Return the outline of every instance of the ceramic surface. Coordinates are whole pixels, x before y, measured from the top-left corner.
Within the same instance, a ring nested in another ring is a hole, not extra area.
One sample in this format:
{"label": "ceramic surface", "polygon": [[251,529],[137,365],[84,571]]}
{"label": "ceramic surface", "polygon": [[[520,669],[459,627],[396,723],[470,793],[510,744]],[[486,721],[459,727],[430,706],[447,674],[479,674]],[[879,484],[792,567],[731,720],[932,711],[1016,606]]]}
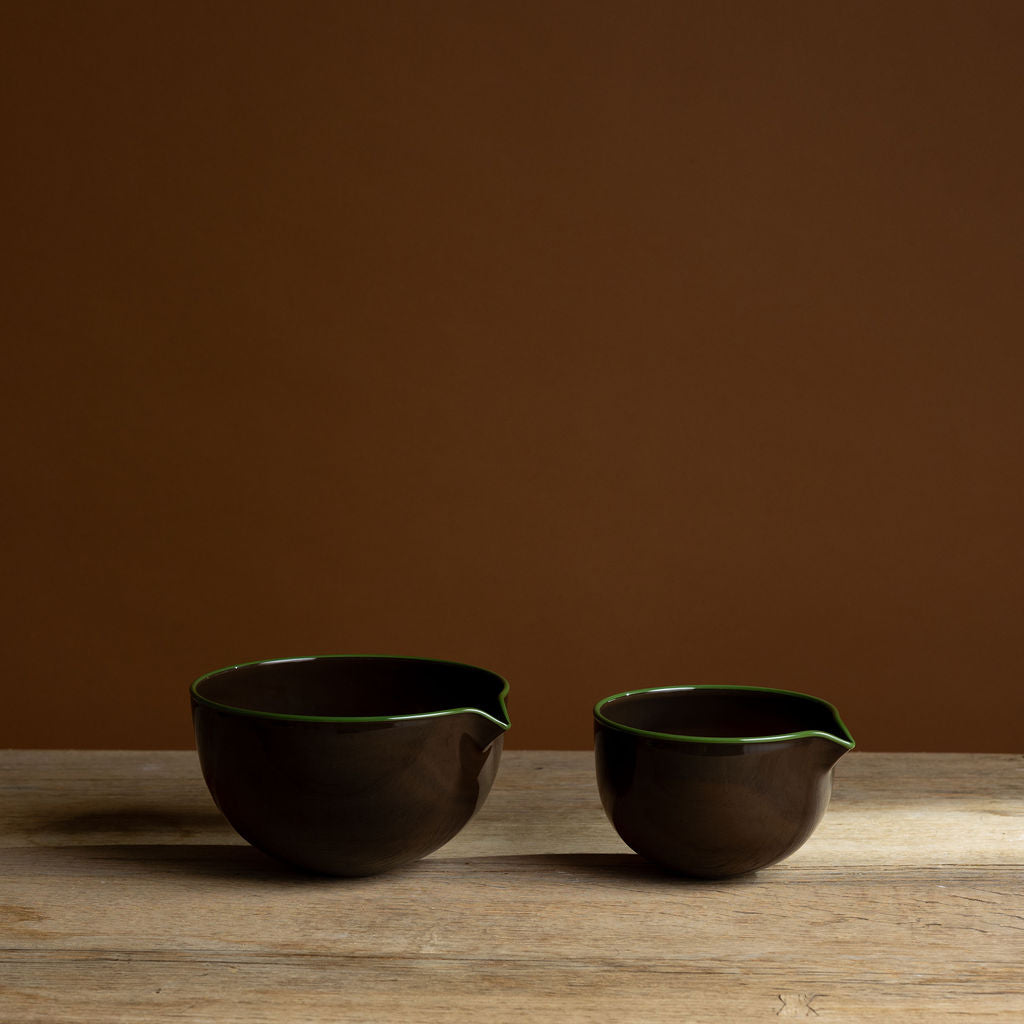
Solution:
{"label": "ceramic surface", "polygon": [[192,717],[203,774],[215,802],[239,834],[266,853],[304,869],[336,875],[361,876],[385,871],[421,858],[451,840],[487,797],[497,770],[508,719],[505,703],[508,683],[490,671],[451,662],[372,656],[336,656],[257,662],[223,669],[198,679],[191,688]]}
{"label": "ceramic surface", "polygon": [[791,855],[809,838],[829,805],[834,763],[855,744],[834,707],[818,698],[793,692],[754,687],[688,686],[632,691],[606,698],[595,706],[595,749],[598,784],[605,812],[624,841],[639,854],[673,871],[702,878],[724,878],[760,869]]}

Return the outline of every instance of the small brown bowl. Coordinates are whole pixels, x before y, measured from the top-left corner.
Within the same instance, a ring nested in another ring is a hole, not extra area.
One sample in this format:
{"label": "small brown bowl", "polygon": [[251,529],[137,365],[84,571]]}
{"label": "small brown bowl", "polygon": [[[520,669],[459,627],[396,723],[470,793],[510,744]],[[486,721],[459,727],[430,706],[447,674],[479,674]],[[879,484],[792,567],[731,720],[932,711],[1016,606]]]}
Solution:
{"label": "small brown bowl", "polygon": [[487,797],[497,770],[508,720],[505,702],[509,684],[493,672],[452,662],[376,656],[330,656],[257,662],[216,670],[191,685],[192,716],[202,771],[215,802],[239,835],[264,852],[307,871],[359,877],[388,870],[421,858],[453,838]]}
{"label": "small brown bowl", "polygon": [[819,698],[789,691],[747,686],[681,686],[630,691],[605,698],[594,707],[597,780],[605,812],[624,842],[641,855],[673,871],[700,878],[723,878],[751,872],[782,860],[802,846],[820,822],[830,799],[833,765],[855,743],[833,706]]}

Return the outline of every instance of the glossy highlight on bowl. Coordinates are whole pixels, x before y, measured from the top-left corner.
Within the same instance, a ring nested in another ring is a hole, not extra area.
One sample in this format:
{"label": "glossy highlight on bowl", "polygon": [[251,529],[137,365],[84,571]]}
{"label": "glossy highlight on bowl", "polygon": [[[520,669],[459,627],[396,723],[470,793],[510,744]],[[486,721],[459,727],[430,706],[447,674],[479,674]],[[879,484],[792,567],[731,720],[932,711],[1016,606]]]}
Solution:
{"label": "glossy highlight on bowl", "polygon": [[455,662],[374,655],[337,655],[252,662],[210,672],[193,682],[190,695],[197,747],[204,777],[216,804],[241,836],[269,855],[306,870],[342,876],[370,875],[408,864],[443,846],[465,825],[486,798],[498,769],[504,736],[510,725],[506,705],[508,682],[491,671]]}
{"label": "glossy highlight on bowl", "polygon": [[855,743],[835,708],[823,699],[792,691],[750,686],[675,686],[628,691],[603,698],[594,708],[596,773],[603,806],[618,834],[634,851],[672,871],[700,878],[725,878],[764,868],[792,854],[809,838],[825,813],[830,798],[834,765]]}

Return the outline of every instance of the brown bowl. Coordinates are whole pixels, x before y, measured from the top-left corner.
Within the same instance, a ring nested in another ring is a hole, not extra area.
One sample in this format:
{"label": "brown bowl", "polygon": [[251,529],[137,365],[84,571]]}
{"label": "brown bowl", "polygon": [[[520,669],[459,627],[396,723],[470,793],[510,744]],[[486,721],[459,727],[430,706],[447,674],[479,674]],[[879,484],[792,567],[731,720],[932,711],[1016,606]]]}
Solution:
{"label": "brown bowl", "polygon": [[191,689],[193,723],[203,774],[215,802],[238,833],[257,848],[292,865],[321,873],[356,876],[380,873],[418,859],[445,844],[462,828],[486,798],[498,768],[504,735],[509,725],[505,702],[509,684],[492,672],[453,662],[374,656],[330,656],[249,663],[213,672],[197,680]]}
{"label": "brown bowl", "polygon": [[673,871],[701,878],[722,878],[750,872],[782,860],[802,846],[820,822],[830,799],[833,765],[854,743],[834,706],[815,697],[789,691],[747,686],[681,686],[630,691],[605,698],[595,706],[595,750],[597,779],[604,809],[621,838],[637,853]]}

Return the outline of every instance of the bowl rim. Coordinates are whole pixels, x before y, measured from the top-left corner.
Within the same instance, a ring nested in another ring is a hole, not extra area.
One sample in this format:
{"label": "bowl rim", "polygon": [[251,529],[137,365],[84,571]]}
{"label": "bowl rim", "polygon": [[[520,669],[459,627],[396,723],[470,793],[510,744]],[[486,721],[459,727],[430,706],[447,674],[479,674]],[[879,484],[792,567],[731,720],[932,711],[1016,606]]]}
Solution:
{"label": "bowl rim", "polygon": [[[849,751],[857,745],[835,706],[822,698],[799,691],[762,686],[729,684],[684,684],[631,689],[607,696],[599,700],[594,707],[594,716],[597,722],[609,728],[647,738],[686,743],[717,744],[751,744],[776,742],[810,738],[822,738],[836,743]],[[836,733],[813,729],[766,735],[740,736],[704,736],[667,733],[630,726],[609,719],[602,711],[612,701],[644,694],[692,691],[696,690],[714,690],[732,692],[752,692],[770,693],[807,699],[827,708],[831,712],[837,727]]]}
{"label": "bowl rim", "polygon": [[[299,656],[254,660],[226,666],[205,673],[194,680],[190,687],[190,695],[195,702],[218,711],[245,716],[265,719],[329,724],[410,722],[468,713],[479,715],[497,726],[504,732],[511,726],[506,703],[510,683],[502,676],[492,670],[467,663],[444,659],[395,655],[367,654],[329,654],[325,655]],[[485,673],[502,684],[497,699],[504,719],[499,719],[480,708],[459,707],[412,714],[373,716],[323,716],[264,711],[215,701],[201,694],[197,687],[210,678],[240,669],[266,665],[316,661],[337,661],[342,660],[362,660],[420,662],[468,668]]]}

